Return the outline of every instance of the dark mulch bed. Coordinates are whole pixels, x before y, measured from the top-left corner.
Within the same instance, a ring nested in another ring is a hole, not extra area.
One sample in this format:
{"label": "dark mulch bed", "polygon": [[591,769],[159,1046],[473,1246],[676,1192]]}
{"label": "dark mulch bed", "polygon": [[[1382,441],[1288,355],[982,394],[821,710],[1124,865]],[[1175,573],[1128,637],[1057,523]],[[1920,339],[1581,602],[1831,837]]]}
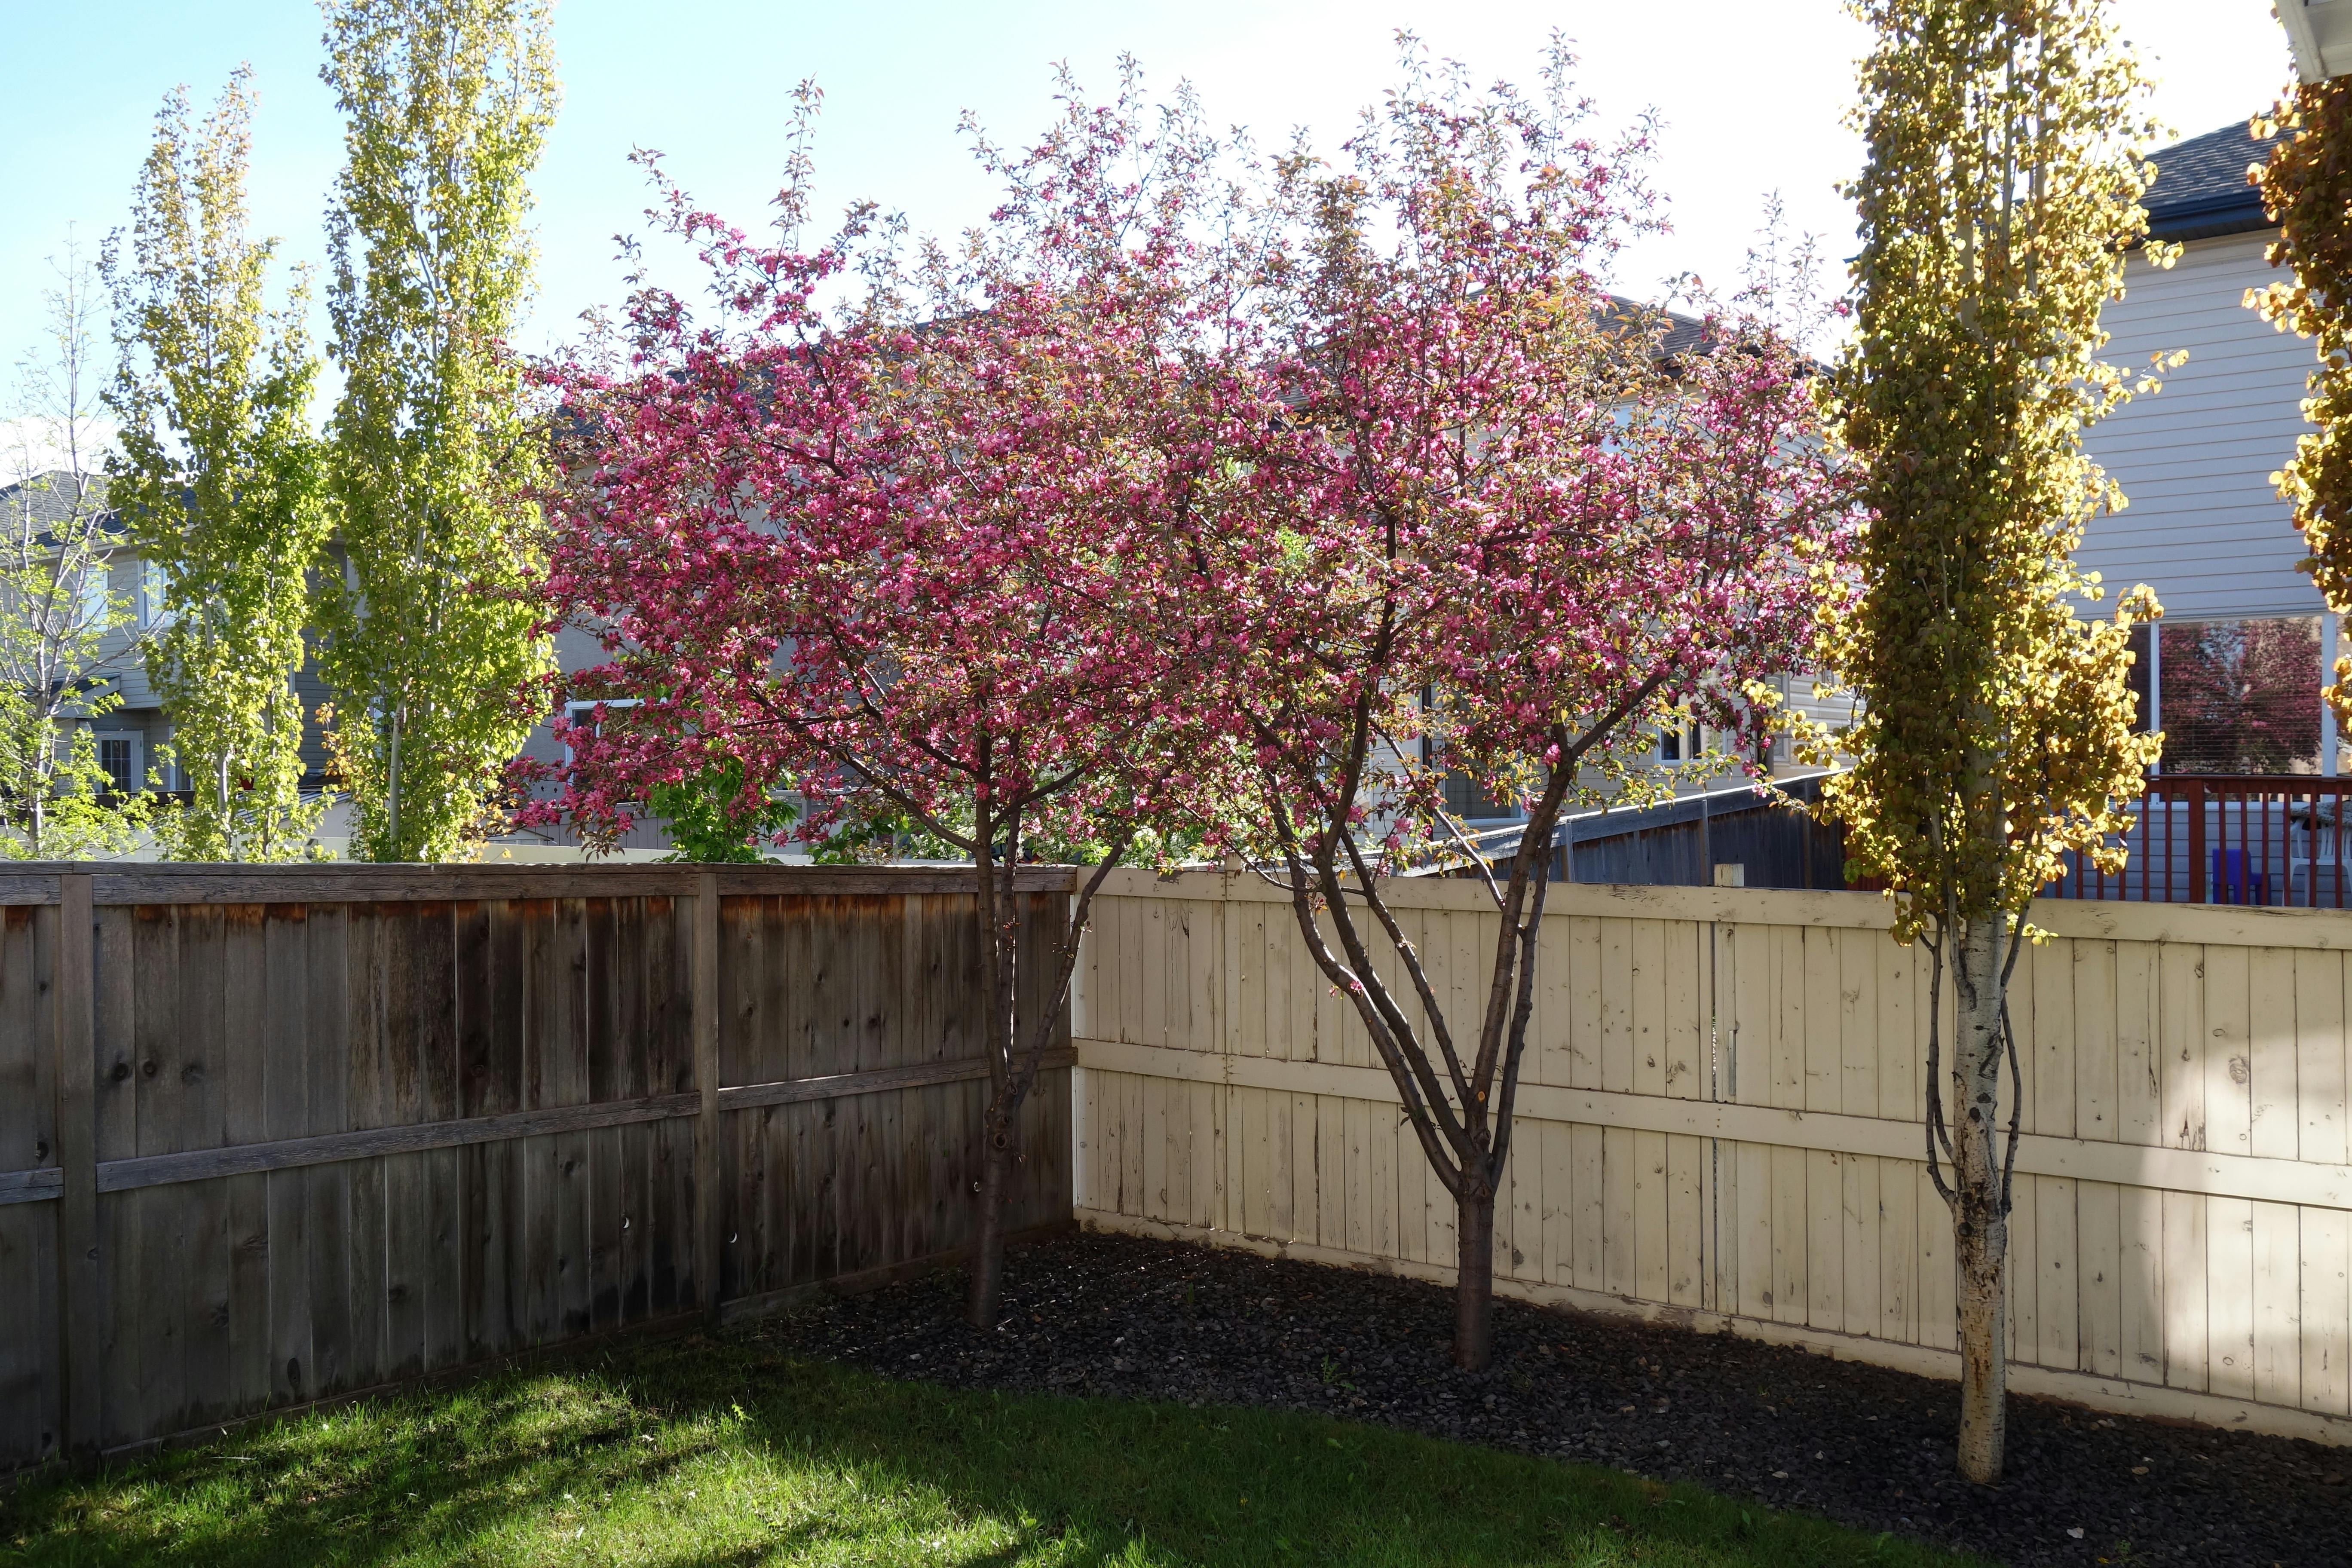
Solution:
{"label": "dark mulch bed", "polygon": [[1081,1236],[1014,1249],[1009,1261],[1005,1321],[992,1335],[975,1335],[960,1322],[961,1274],[945,1273],[824,1307],[763,1331],[801,1352],[934,1383],[1307,1410],[1637,1472],[1982,1553],[2013,1564],[2352,1564],[2352,1456],[2306,1442],[2155,1424],[2021,1398],[2011,1400],[2008,1477],[1998,1489],[1979,1489],[1954,1478],[1955,1385],[1756,1342],[1497,1301],[1495,1363],[1476,1375],[1450,1366],[1451,1293],[1427,1284],[1239,1253],[1110,1236]]}

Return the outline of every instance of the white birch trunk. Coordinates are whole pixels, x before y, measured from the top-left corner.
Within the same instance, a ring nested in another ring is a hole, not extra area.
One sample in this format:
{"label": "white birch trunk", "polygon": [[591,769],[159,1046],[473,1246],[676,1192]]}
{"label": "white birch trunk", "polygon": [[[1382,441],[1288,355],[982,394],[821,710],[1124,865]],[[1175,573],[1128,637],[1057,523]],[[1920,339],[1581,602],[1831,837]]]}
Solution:
{"label": "white birch trunk", "polygon": [[1948,1103],[1953,1141],[1958,1342],[1962,1359],[1962,1398],[1958,1458],[1960,1473],[1981,1485],[1998,1481],[2003,1463],[2006,1384],[2004,1298],[2007,1235],[2001,1142],[1997,1135],[2000,1080],[2004,1057],[2003,921],[1997,918],[1963,921],[1954,945],[1957,1024]]}

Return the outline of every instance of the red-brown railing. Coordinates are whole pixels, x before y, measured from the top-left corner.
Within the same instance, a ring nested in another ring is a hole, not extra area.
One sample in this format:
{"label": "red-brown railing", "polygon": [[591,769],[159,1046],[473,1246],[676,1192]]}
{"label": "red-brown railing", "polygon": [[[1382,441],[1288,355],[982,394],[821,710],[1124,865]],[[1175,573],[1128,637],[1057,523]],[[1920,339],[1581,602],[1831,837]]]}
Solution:
{"label": "red-brown railing", "polygon": [[2048,892],[2052,896],[2083,899],[2339,908],[2352,907],[2352,843],[2345,836],[2352,779],[2292,774],[2176,774],[2149,779],[2147,794],[2133,808],[2134,825],[2122,837],[2129,855],[2123,871],[2108,875],[2079,860]]}

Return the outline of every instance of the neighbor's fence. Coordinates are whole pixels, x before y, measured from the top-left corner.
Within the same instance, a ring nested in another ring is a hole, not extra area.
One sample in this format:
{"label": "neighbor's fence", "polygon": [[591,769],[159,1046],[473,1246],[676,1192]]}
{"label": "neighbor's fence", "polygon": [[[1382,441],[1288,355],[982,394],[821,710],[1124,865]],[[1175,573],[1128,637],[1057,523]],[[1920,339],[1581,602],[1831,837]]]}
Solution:
{"label": "neighbor's fence", "polygon": [[[115,1451],[190,1428],[639,1324],[772,1309],[814,1287],[853,1284],[949,1256],[970,1240],[985,1077],[978,1034],[982,995],[970,873],[761,868],[93,868],[0,873],[0,1471],[68,1449]],[[1068,1218],[1068,1071],[1062,1050],[1028,1102],[1013,1226]],[[1066,871],[1020,877],[1031,975],[1066,906]]]}
{"label": "neighbor's fence", "polygon": [[[1924,1173],[1921,1094],[1927,989],[1922,952],[1892,942],[1885,900],[1863,893],[1556,886],[1550,889],[1516,1138],[1496,1218],[1496,1285],[1508,1294],[1750,1334],[1930,1373],[1956,1375],[1951,1221]],[[2020,960],[2013,994],[2024,1077],[2024,1122],[2011,1226],[2010,1350],[2020,1391],[2342,1442],[2352,1435],[2352,1168],[2347,1168],[2347,962],[2352,917],[2327,911],[2043,902],[2034,915],[2054,935]],[[1265,1248],[1451,1280],[1454,1219],[1358,1020],[1314,967],[1276,891],[1247,877],[1117,873],[1097,907],[1078,1008],[1077,1205],[1088,1225]],[[1456,1025],[1475,1017],[1497,929],[1483,887],[1432,879],[1391,893]]]}
{"label": "neighbor's fence", "polygon": [[2174,774],[2148,779],[2145,796],[2130,805],[2131,826],[2119,838],[2129,858],[2121,872],[2105,873],[2071,855],[2066,874],[2050,888],[2052,896],[2074,899],[2242,904],[2343,909],[2352,906],[2352,843],[2340,832],[2352,780],[2298,774]]}

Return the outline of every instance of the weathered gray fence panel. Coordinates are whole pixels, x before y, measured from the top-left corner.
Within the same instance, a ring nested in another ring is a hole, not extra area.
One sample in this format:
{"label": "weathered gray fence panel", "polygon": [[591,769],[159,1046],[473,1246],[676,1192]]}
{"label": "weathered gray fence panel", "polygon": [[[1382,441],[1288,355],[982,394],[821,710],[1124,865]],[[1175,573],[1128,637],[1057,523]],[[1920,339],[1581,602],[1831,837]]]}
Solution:
{"label": "weathered gray fence panel", "polygon": [[[921,871],[632,868],[155,868],[12,872],[0,879],[0,1471],[70,1451],[112,1451],[238,1416],[687,1314],[759,1311],[814,1289],[925,1264],[968,1243],[985,1073],[975,1026],[982,1003],[970,879]],[[1069,1215],[1067,1025],[1030,1106],[1016,1226]],[[1066,905],[1065,875],[1023,876],[1030,972]],[[719,1015],[698,1046],[698,991]],[[716,951],[697,963],[698,929],[717,931]],[[89,933],[78,959],[59,933],[75,925]]]}

